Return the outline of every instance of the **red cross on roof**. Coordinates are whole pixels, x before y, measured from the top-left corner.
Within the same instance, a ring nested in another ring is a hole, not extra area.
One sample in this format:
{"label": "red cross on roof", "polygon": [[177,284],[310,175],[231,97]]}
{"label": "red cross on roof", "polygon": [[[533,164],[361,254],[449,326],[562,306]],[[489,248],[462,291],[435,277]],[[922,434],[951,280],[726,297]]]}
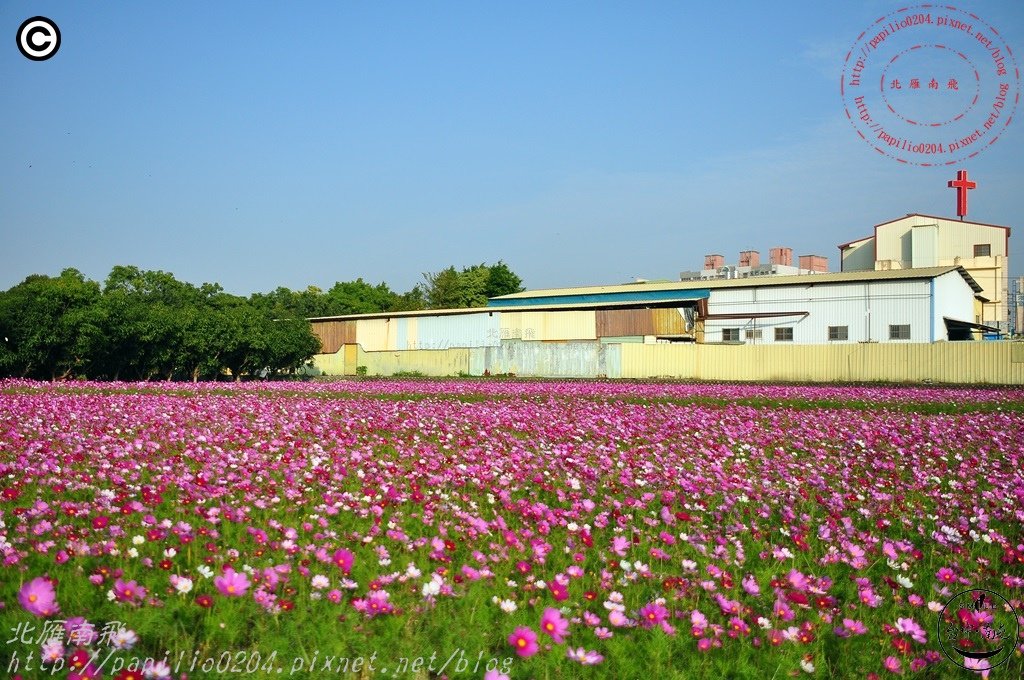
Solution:
{"label": "red cross on roof", "polygon": [[957,214],[962,220],[967,213],[967,205],[968,191],[977,187],[976,182],[968,181],[968,174],[966,170],[958,170],[956,180],[951,180],[947,183],[949,188],[955,188],[957,191]]}

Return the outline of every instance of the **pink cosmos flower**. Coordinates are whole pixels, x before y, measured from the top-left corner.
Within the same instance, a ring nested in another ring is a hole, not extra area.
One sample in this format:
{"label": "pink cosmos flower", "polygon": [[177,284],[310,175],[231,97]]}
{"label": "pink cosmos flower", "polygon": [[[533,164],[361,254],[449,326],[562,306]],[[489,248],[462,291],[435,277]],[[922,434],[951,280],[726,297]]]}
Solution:
{"label": "pink cosmos flower", "polygon": [[927,643],[927,636],[925,630],[911,618],[898,618],[896,628],[902,633],[910,635],[913,640],[921,644]]}
{"label": "pink cosmos flower", "polygon": [[606,640],[612,638],[614,635],[608,628],[604,627],[597,627],[594,631],[595,636],[600,640]]}
{"label": "pink cosmos flower", "polygon": [[493,669],[486,672],[484,676],[484,680],[510,680],[510,676],[506,674],[502,673],[495,669]]}
{"label": "pink cosmos flower", "polygon": [[650,628],[659,625],[668,618],[669,611],[664,606],[652,602],[641,608],[639,612],[640,622],[643,627]]}
{"label": "pink cosmos flower", "polygon": [[869,631],[866,625],[859,621],[847,618],[843,618],[843,624],[844,628],[854,635],[860,635],[865,634]]}
{"label": "pink cosmos flower", "polygon": [[698,650],[703,652],[711,649],[712,645],[712,639],[702,637],[698,641],[697,646]]}
{"label": "pink cosmos flower", "polygon": [[618,610],[613,610],[609,612],[608,618],[611,625],[617,627],[624,627],[629,626],[630,622],[624,613]]}
{"label": "pink cosmos flower", "polygon": [[60,638],[54,637],[45,642],[42,646],[40,653],[40,659],[42,664],[51,664],[55,662],[59,659],[63,660],[66,649]]}
{"label": "pink cosmos flower", "polygon": [[338,566],[345,575],[349,575],[354,563],[354,554],[346,548],[341,548],[336,550],[332,557],[332,562]]}
{"label": "pink cosmos flower", "polygon": [[901,662],[900,659],[894,656],[888,656],[883,662],[884,668],[894,674],[902,674]]}
{"label": "pink cosmos flower", "polygon": [[508,638],[508,642],[514,649],[517,655],[524,658],[532,656],[538,651],[537,636],[529,627],[517,627]]}
{"label": "pink cosmos flower", "polygon": [[582,646],[575,649],[570,647],[567,651],[568,658],[586,666],[599,664],[605,658],[596,651],[586,651]]}
{"label": "pink cosmos flower", "polygon": [[980,674],[983,680],[987,679],[989,676],[990,668],[989,661],[984,659],[965,658],[964,661],[964,667],[975,672]]}
{"label": "pink cosmos flower", "polygon": [[792,609],[788,605],[787,603],[780,599],[776,603],[773,610],[776,617],[784,621],[790,621],[794,619],[795,615]]}
{"label": "pink cosmos flower", "polygon": [[942,567],[937,571],[936,576],[937,580],[943,583],[950,584],[956,582],[957,578],[955,572],[948,567]]}
{"label": "pink cosmos flower", "polygon": [[542,615],[540,624],[543,632],[549,635],[556,644],[561,644],[568,633],[569,627],[569,622],[564,618],[559,610],[550,607],[545,609]]}
{"label": "pink cosmos flower", "polygon": [[233,568],[227,567],[222,574],[214,579],[214,583],[217,588],[223,595],[236,597],[244,595],[251,584],[247,575],[242,572],[236,572]]}
{"label": "pink cosmos flower", "polygon": [[760,594],[760,588],[755,578],[752,575],[748,575],[740,582],[745,592],[750,595],[756,597]]}
{"label": "pink cosmos flower", "polygon": [[793,568],[790,572],[787,578],[792,588],[800,592],[805,592],[809,585],[807,577],[797,570]]}
{"label": "pink cosmos flower", "polygon": [[37,577],[23,585],[18,594],[18,601],[24,609],[35,616],[46,617],[59,613],[60,608],[56,601],[55,591],[52,583],[44,577]]}
{"label": "pink cosmos flower", "polygon": [[620,557],[624,557],[630,545],[630,540],[622,536],[616,536],[612,539],[611,546],[611,550]]}
{"label": "pink cosmos flower", "polygon": [[553,598],[557,601],[563,601],[569,598],[569,594],[565,585],[556,580],[553,580],[548,583],[548,588]]}
{"label": "pink cosmos flower", "polygon": [[859,593],[859,598],[862,603],[871,608],[876,608],[882,603],[882,598],[874,592],[873,588],[869,586],[860,588]]}
{"label": "pink cosmos flower", "polygon": [[126,582],[119,578],[114,582],[113,591],[116,599],[121,602],[137,603],[143,600],[147,593],[146,589],[133,580]]}

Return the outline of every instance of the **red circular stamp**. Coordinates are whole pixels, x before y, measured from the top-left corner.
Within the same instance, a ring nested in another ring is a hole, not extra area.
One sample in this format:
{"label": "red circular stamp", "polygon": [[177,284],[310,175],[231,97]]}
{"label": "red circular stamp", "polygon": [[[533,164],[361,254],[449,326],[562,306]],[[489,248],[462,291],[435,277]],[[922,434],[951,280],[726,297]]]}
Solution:
{"label": "red circular stamp", "polygon": [[976,14],[949,6],[920,5],[900,9],[878,19],[858,37],[846,56],[841,81],[841,91],[847,116],[856,133],[877,152],[906,164],[928,167],[958,164],[975,156],[996,142],[1012,121],[1020,96],[1020,76],[1013,52],[1000,33]]}

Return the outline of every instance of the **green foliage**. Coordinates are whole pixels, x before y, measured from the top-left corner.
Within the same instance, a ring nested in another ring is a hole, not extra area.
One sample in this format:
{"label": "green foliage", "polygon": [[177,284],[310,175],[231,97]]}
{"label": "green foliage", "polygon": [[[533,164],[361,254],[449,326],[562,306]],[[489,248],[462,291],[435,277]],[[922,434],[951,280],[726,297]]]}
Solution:
{"label": "green foliage", "polygon": [[360,365],[362,366],[357,366],[356,371],[356,375],[360,377],[366,377],[368,373],[368,367],[364,365]]}
{"label": "green foliage", "polygon": [[435,273],[425,273],[426,299],[429,308],[465,308],[486,306],[488,298],[522,291],[520,277],[513,273],[504,262],[500,261],[491,267],[483,263],[464,268],[460,271],[450,267]]}
{"label": "green foliage", "polygon": [[100,296],[99,286],[74,269],[66,269],[57,277],[33,275],[0,296],[0,337],[3,341],[0,357],[0,371],[2,375],[51,379],[74,375],[89,361],[90,352],[103,343],[101,313],[95,308]]}
{"label": "green foliage", "polygon": [[478,307],[486,305],[489,297],[521,291],[521,279],[501,261],[494,265],[481,264],[457,270],[453,266],[425,277],[426,283],[397,294],[385,283],[374,285],[361,280],[337,282],[326,292],[312,285],[298,292],[282,287],[245,298],[227,294],[218,283],[195,285],[177,280],[170,272],[142,270],[134,266],[114,266],[102,286],[74,269],[66,269],[57,277],[33,275],[0,295],[0,375],[54,380],[80,377],[115,380],[185,380],[216,379],[227,371],[235,378],[297,372],[321,348],[306,319],[351,314],[416,310],[445,307]]}
{"label": "green foliage", "polygon": [[295,371],[319,351],[319,342],[304,319],[277,321],[267,310],[240,297],[228,295],[216,284],[205,284],[198,288],[163,271],[144,271],[135,267],[115,266],[102,287],[71,268],[55,278],[32,275],[0,296],[0,375],[53,379],[80,377],[117,380],[184,379],[216,379],[227,368],[237,380],[243,376]]}

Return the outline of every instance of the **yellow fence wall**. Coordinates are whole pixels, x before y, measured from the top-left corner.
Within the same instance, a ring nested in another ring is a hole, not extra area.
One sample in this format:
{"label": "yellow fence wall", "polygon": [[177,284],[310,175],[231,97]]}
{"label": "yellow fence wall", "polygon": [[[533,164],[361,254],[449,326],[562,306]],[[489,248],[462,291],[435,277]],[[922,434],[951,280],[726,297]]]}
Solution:
{"label": "yellow fence wall", "polygon": [[343,345],[337,352],[314,355],[312,361],[315,368],[319,370],[321,374],[330,375],[356,375],[358,347],[354,344]]}
{"label": "yellow fence wall", "polygon": [[622,378],[680,378],[702,380],[759,381],[853,382],[868,381],[1015,384],[1024,384],[1024,362],[1013,360],[1021,350],[1007,342],[960,342],[925,344],[865,344],[773,346],[673,344],[648,345],[624,344],[621,349]]}
{"label": "yellow fence wall", "polygon": [[[605,365],[598,361],[580,363],[571,375],[579,377],[664,378],[699,380],[810,382],[925,382],[963,384],[1024,384],[1024,342],[946,342],[930,344],[899,344],[895,343],[779,346],[676,344],[605,344],[620,350]],[[485,370],[493,374],[508,372],[510,356],[521,354],[533,344],[507,340],[497,348],[476,348],[474,356],[468,347],[442,350],[368,351],[357,345],[344,345],[337,353],[315,355],[314,366],[326,375],[355,375],[357,366],[366,366],[368,375],[387,375],[414,371],[431,376],[453,376],[470,373],[481,376]],[[576,358],[585,342],[546,345],[548,366],[577,365]],[[552,375],[569,375],[560,371]]]}
{"label": "yellow fence wall", "polygon": [[380,351],[365,351],[359,347],[357,361],[359,366],[366,366],[368,375],[386,376],[402,372],[418,372],[428,376],[455,376],[469,373],[470,348],[461,348],[438,350]]}

